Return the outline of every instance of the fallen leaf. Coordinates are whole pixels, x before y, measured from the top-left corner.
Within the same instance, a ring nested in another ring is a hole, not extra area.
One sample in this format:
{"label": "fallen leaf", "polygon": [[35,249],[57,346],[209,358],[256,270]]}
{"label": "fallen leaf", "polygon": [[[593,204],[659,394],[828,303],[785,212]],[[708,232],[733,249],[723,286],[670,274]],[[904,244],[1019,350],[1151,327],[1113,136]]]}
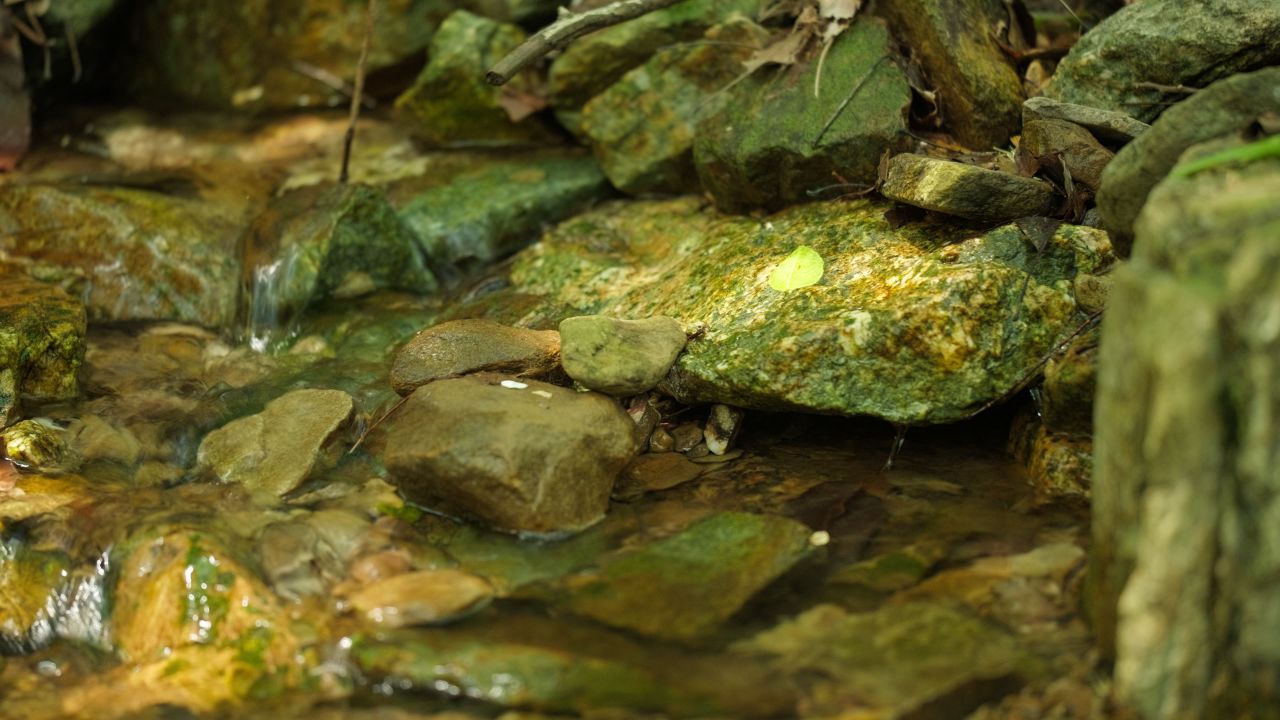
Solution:
{"label": "fallen leaf", "polygon": [[763,48],[754,52],[748,59],[743,62],[745,73],[749,75],[761,67],[768,65],[790,66],[796,62],[808,41],[809,37],[805,34],[794,32],[790,32],[782,37]]}
{"label": "fallen leaf", "polygon": [[800,245],[773,270],[768,279],[770,287],[777,291],[784,292],[811,286],[820,280],[824,271],[824,261],[818,253],[808,246]]}
{"label": "fallen leaf", "polygon": [[849,25],[861,7],[863,0],[818,0],[818,14],[823,24],[821,32],[822,49],[818,61],[814,84],[814,92],[815,98],[820,97],[820,86],[823,68],[827,54],[834,41]]}
{"label": "fallen leaf", "polygon": [[544,98],[532,93],[522,91],[506,84],[502,89],[498,102],[512,122],[519,122],[547,107],[547,102]]}

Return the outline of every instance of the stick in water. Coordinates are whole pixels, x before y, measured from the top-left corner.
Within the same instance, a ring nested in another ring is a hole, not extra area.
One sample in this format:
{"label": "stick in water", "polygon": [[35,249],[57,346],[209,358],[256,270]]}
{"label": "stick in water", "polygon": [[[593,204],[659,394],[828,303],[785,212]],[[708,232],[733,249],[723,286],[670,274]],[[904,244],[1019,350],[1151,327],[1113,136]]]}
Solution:
{"label": "stick in water", "polygon": [[359,58],[357,66],[354,87],[351,97],[349,123],[345,134],[339,178],[339,183],[344,184],[348,182],[350,155],[360,108],[365,76],[366,63],[373,32],[376,4],[376,0],[369,0],[366,12],[366,24]]}

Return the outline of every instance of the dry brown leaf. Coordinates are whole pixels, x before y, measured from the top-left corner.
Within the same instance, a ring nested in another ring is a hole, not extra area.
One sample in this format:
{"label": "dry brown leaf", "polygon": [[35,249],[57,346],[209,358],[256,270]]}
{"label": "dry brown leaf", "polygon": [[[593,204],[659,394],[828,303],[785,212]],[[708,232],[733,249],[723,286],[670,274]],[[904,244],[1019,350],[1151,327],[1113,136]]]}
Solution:
{"label": "dry brown leaf", "polygon": [[807,35],[792,31],[788,33],[765,47],[753,53],[743,64],[745,72],[749,74],[766,65],[775,65],[788,66],[794,64],[798,59],[809,39]]}
{"label": "dry brown leaf", "polygon": [[814,92],[815,98],[820,97],[820,86],[823,68],[828,51],[836,38],[848,27],[863,4],[863,0],[818,0],[818,14],[823,24],[821,32],[822,48],[819,58],[814,84]]}
{"label": "dry brown leaf", "polygon": [[507,114],[511,122],[519,122],[547,107],[547,102],[544,98],[532,93],[525,92],[508,85],[503,87],[498,99],[499,104]]}

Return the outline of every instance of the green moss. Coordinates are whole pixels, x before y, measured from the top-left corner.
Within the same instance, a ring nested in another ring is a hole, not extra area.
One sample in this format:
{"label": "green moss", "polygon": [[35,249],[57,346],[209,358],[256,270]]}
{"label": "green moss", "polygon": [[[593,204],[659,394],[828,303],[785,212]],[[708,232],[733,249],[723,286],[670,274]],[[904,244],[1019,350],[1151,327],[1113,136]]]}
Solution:
{"label": "green moss", "polygon": [[196,643],[212,643],[218,640],[219,625],[226,616],[230,608],[228,594],[230,587],[236,580],[235,574],[220,568],[217,556],[206,552],[200,546],[200,535],[193,534],[190,539],[183,575],[186,591],[178,619],[180,625],[193,627],[189,636]]}

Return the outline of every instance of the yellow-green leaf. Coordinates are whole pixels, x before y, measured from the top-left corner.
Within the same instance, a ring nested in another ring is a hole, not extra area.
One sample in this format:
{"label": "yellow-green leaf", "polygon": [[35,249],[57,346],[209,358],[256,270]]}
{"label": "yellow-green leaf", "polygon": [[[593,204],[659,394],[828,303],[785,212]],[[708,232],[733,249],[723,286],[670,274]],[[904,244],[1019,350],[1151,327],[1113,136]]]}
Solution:
{"label": "yellow-green leaf", "polygon": [[824,262],[821,256],[809,246],[800,245],[771,272],[768,282],[771,288],[778,291],[788,291],[811,286],[820,280],[824,271]]}

